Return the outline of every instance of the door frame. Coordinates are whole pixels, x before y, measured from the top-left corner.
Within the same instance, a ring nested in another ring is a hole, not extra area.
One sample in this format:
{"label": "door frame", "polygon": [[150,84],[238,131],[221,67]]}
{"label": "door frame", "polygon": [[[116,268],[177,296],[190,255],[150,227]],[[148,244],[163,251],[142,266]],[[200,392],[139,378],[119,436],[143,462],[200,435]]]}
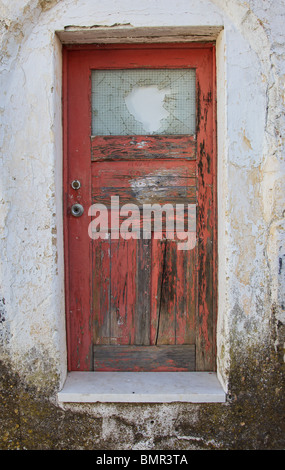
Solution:
{"label": "door frame", "polygon": [[[191,61],[190,68],[196,67],[197,77],[196,85],[198,188],[198,206],[202,203],[204,213],[211,213],[207,225],[198,215],[197,226],[199,231],[198,250],[199,257],[198,272],[198,303],[196,344],[197,358],[196,371],[216,371],[216,333],[218,284],[217,273],[217,165],[216,122],[216,68],[215,43],[157,43],[153,44],[137,44],[63,45],[63,186],[65,294],[67,342],[67,359],[69,371],[92,371],[92,327],[90,323],[91,313],[91,239],[85,246],[81,243],[82,237],[88,237],[88,227],[90,220],[88,209],[91,204],[90,158],[91,140],[91,69],[96,69],[96,60],[91,61],[92,51],[104,54],[106,66],[101,68],[185,68],[185,54]],[[84,182],[77,200],[86,208],[83,216],[78,219],[70,217],[70,208],[75,196],[70,190],[71,180],[83,178]],[[75,272],[70,254],[71,250],[74,257],[78,256],[81,260],[79,269]],[[145,61],[134,62],[134,53],[144,50]],[[77,236],[75,241],[70,235],[70,224],[77,227]],[[207,270],[207,251],[211,245],[211,269]],[[83,109],[80,120],[75,119]],[[78,135],[85,136],[80,143]],[[73,167],[71,175],[70,164],[71,159]],[[83,93],[83,89],[88,89],[88,93]],[[209,200],[210,191],[212,195]]]}

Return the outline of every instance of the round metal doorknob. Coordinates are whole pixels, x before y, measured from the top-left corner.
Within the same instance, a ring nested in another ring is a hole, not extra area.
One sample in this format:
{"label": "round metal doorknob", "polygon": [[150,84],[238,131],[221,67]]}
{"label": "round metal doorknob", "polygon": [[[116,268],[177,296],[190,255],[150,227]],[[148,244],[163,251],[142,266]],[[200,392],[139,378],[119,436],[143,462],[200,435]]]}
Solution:
{"label": "round metal doorknob", "polygon": [[84,209],[82,205],[77,203],[78,204],[74,204],[71,208],[71,213],[74,217],[78,217],[82,216],[82,215],[84,211]]}

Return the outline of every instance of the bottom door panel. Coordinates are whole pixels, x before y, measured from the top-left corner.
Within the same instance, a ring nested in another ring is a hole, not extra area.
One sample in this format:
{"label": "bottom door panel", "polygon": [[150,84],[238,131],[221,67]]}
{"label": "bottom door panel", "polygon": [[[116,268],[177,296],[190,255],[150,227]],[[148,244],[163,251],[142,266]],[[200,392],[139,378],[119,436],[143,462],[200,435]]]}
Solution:
{"label": "bottom door panel", "polygon": [[107,240],[93,240],[93,280],[92,285],[93,303],[94,370],[170,370],[195,370],[195,328],[196,282],[195,249],[183,251],[177,249],[177,241],[173,240],[148,240],[122,240],[111,240],[109,235]]}
{"label": "bottom door panel", "polygon": [[157,371],[161,372],[180,371],[195,371],[195,345],[187,345],[182,346],[94,346],[94,371],[115,371],[152,372]]}

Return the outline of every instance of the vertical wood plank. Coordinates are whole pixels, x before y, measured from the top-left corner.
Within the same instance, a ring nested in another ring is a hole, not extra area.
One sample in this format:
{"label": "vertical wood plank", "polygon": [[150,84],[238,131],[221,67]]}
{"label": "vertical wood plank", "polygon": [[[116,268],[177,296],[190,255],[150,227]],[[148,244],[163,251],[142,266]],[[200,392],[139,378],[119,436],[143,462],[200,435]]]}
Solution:
{"label": "vertical wood plank", "polygon": [[176,321],[175,344],[195,344],[195,328],[196,306],[196,293],[197,289],[196,276],[196,247],[191,250],[177,250],[177,269],[176,292]]}
{"label": "vertical wood plank", "polygon": [[176,262],[176,252],[174,242],[166,239],[160,240],[156,240],[152,238],[153,248],[153,262],[154,260],[152,280],[154,289],[153,294],[152,330],[152,336],[151,343],[155,345],[175,344],[175,315],[176,311],[175,298]]}
{"label": "vertical wood plank", "polygon": [[110,344],[122,344],[127,345],[132,343],[134,339],[134,330],[133,321],[136,299],[135,284],[136,268],[136,240],[125,240],[121,238],[117,240],[111,240],[110,268],[111,272],[110,316],[111,331],[110,336]]}
{"label": "vertical wood plank", "polygon": [[216,163],[216,159],[214,143],[215,135],[215,122],[214,117],[215,97],[213,87],[213,67],[214,47],[208,54],[204,69],[197,70],[198,121],[197,126],[197,152],[198,174],[198,218],[197,222],[198,242],[198,288],[196,330],[196,364],[197,370],[212,371],[216,369],[215,356],[214,320],[215,316],[214,312],[217,286],[213,283],[214,275],[214,233],[216,221],[215,217],[213,176]]}
{"label": "vertical wood plank", "polygon": [[[89,98],[90,88],[88,66],[81,58],[75,57],[70,51],[64,50],[64,80],[63,84],[64,108],[64,195],[63,203],[65,224],[65,255],[68,266],[66,270],[67,298],[66,304],[68,353],[68,370],[91,370],[93,362],[91,307],[91,278],[92,260],[91,243],[88,234],[89,219],[87,209],[79,219],[71,217],[71,206],[75,203],[81,203],[86,210],[89,206],[91,199],[91,175],[90,144],[87,138],[89,131],[89,114],[90,102]],[[77,192],[71,189],[71,182],[71,181],[78,178],[81,182],[81,188]]]}
{"label": "vertical wood plank", "polygon": [[162,273],[164,261],[164,245],[162,241],[152,239],[151,248],[151,270],[152,274],[151,279],[151,308],[150,331],[150,344],[155,345],[157,341],[158,315],[160,305],[161,291]]}
{"label": "vertical wood plank", "polygon": [[137,244],[137,259],[136,282],[136,306],[134,314],[134,325],[135,329],[134,342],[135,345],[150,345],[150,310],[151,288],[151,240],[138,239]]}
{"label": "vertical wood plank", "polygon": [[110,322],[111,324],[110,339],[111,344],[128,344],[129,340],[125,335],[125,324],[127,319],[126,302],[127,304],[128,265],[128,260],[127,245],[124,239],[117,240],[111,240],[111,251],[110,255],[111,273],[111,283],[110,306]]}
{"label": "vertical wood plank", "polygon": [[99,239],[93,241],[92,246],[93,259],[92,274],[92,297],[93,319],[93,340],[94,344],[110,344],[110,331],[111,327],[110,322],[110,280],[111,276],[110,269],[110,251],[111,247],[110,238],[106,240]]}

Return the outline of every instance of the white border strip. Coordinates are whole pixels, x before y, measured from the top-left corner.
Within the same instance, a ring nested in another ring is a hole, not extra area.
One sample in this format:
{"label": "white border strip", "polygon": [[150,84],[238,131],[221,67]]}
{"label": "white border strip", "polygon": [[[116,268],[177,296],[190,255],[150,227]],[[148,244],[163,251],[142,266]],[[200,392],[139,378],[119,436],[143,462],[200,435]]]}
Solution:
{"label": "white border strip", "polygon": [[58,401],[62,403],[94,403],[98,402],[119,403],[159,403],[180,402],[203,403],[222,403],[226,401],[226,395],[215,373],[207,372],[161,372],[157,373],[153,372],[70,372],[62,389],[58,394]]}

